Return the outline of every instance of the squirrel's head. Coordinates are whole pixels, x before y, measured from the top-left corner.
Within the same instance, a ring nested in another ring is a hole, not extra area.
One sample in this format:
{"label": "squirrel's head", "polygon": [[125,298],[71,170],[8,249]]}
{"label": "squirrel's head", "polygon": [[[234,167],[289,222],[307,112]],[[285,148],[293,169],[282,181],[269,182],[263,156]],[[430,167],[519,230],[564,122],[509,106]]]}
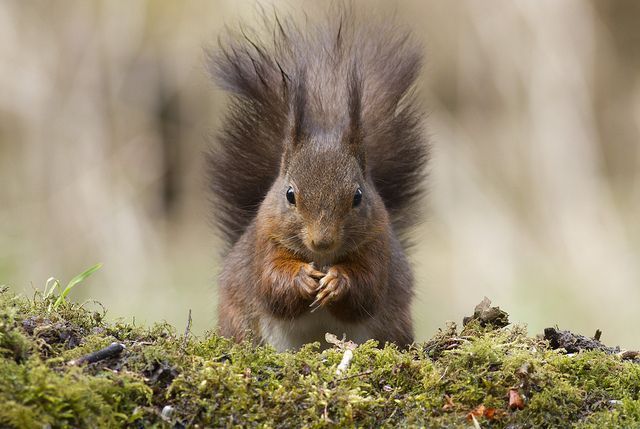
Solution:
{"label": "squirrel's head", "polygon": [[343,120],[320,121],[307,115],[304,87],[298,88],[292,102],[290,125],[290,130],[285,142],[280,173],[265,201],[272,216],[271,230],[276,232],[273,237],[292,250],[310,256],[315,261],[331,261],[345,253],[354,250],[372,236],[380,234],[387,221],[383,203],[376,191],[366,168],[366,160],[360,116],[360,84],[354,75],[349,84],[347,111]]}
{"label": "squirrel's head", "polygon": [[283,245],[298,253],[306,255],[314,261],[332,261],[341,255],[355,249],[366,242],[371,236],[380,234],[387,222],[379,216],[386,216],[381,208],[383,204],[361,164],[356,157],[338,147],[324,147],[320,143],[308,145],[292,155],[270,191],[265,202],[268,208],[273,237]]}

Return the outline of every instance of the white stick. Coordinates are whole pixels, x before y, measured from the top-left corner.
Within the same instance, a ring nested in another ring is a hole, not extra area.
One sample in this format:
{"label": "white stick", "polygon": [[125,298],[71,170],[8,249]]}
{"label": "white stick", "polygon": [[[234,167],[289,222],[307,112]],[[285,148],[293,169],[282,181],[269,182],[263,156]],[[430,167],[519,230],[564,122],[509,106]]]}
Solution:
{"label": "white stick", "polygon": [[340,375],[347,370],[353,358],[353,354],[352,350],[348,349],[347,348],[344,353],[341,361],[336,370],[336,375]]}

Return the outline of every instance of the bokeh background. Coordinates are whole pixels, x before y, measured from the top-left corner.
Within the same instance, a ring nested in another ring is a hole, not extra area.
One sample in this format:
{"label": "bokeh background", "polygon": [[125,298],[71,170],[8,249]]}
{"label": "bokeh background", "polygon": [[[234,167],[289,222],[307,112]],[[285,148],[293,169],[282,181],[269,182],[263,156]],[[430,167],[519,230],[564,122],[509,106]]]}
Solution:
{"label": "bokeh background", "polygon": [[[404,0],[400,1],[356,1],[354,5],[389,17],[394,12],[424,43],[427,62],[420,80],[421,97],[429,114],[426,120],[433,147],[423,225],[415,232],[417,244],[412,254],[418,282],[418,294],[414,308],[418,339],[430,337],[447,320],[459,321],[486,295],[535,333],[552,324],[589,335],[602,328],[604,342],[632,348],[640,346],[640,1],[561,0],[494,1]],[[225,95],[209,82],[204,66],[203,48],[213,44],[225,27],[257,21],[256,2],[224,0],[182,1],[79,0],[41,1],[3,0],[0,4],[0,282],[28,295],[43,287],[50,275],[65,281],[98,261],[105,266],[71,293],[72,300],[99,299],[112,316],[143,323],[165,320],[183,328],[191,308],[196,333],[214,327],[219,244],[212,230],[203,157],[225,106]],[[320,2],[276,1],[257,4],[315,16]]]}

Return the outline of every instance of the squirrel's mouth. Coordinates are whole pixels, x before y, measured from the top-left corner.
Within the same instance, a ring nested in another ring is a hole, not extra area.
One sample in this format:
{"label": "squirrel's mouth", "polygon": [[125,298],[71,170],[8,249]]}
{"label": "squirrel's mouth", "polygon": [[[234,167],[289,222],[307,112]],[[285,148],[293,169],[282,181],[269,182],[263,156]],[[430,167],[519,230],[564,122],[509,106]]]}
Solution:
{"label": "squirrel's mouth", "polygon": [[338,249],[338,248],[337,244],[333,244],[329,246],[315,246],[311,244],[307,244],[305,243],[307,247],[308,250],[315,255],[323,256],[327,256],[335,254]]}
{"label": "squirrel's mouth", "polygon": [[336,250],[338,250],[340,243],[336,238],[327,236],[307,236],[304,240],[304,244],[309,250],[315,254],[325,255],[335,253]]}
{"label": "squirrel's mouth", "polygon": [[329,243],[324,243],[321,245],[305,240],[305,246],[309,252],[312,259],[317,262],[321,265],[330,263],[337,257],[337,253],[339,249],[339,243],[335,242]]}
{"label": "squirrel's mouth", "polygon": [[337,247],[335,242],[334,241],[326,242],[320,242],[320,243],[312,241],[308,247],[311,250],[315,253],[330,253],[334,251],[336,247]]}

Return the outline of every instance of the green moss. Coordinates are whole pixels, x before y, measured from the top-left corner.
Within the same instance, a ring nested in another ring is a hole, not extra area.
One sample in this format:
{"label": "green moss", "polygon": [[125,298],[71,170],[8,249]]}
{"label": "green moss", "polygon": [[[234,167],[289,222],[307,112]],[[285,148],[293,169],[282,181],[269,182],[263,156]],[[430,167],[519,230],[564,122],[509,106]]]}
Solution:
{"label": "green moss", "polygon": [[[467,417],[473,409],[482,428],[640,427],[640,365],[596,350],[570,355],[550,349],[545,341],[528,336],[524,327],[512,326],[500,328],[469,322],[460,333],[451,323],[429,342],[402,351],[390,345],[380,349],[373,340],[357,347],[350,367],[344,374],[335,374],[343,353],[338,347],[322,351],[317,342],[292,353],[277,353],[271,348],[234,343],[211,332],[202,339],[186,338],[164,323],[146,329],[123,323],[106,323],[102,313],[92,312],[68,301],[51,313],[47,299],[17,297],[3,291],[0,296],[0,427],[168,427],[181,425],[195,427],[259,427],[408,426],[467,428],[474,425]],[[118,341],[127,347],[120,355],[79,367],[68,362],[107,346]],[[510,409],[508,393],[513,388],[523,400],[523,409]]]}

